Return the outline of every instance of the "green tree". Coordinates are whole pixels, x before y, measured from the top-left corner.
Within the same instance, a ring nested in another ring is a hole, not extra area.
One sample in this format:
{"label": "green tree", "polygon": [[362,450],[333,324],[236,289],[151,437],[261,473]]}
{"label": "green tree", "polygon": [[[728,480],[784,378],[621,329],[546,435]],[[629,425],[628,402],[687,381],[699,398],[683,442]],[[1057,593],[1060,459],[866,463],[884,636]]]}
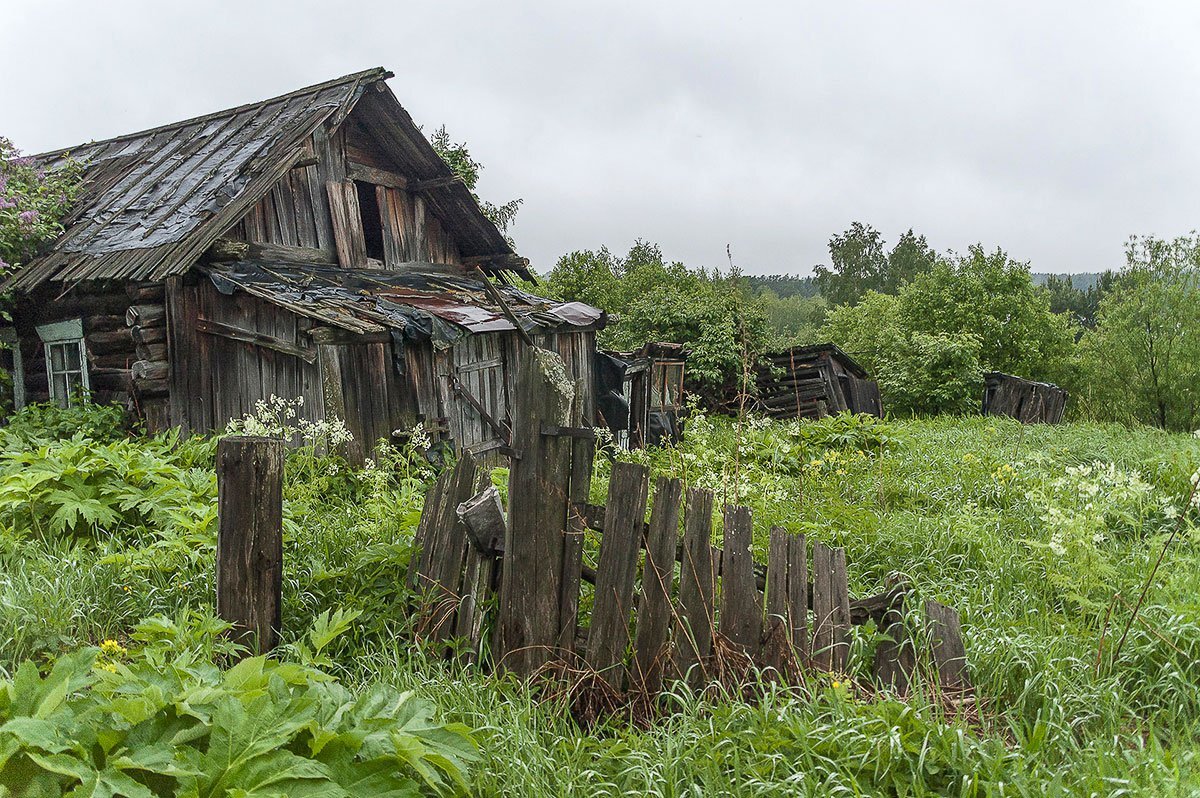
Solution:
{"label": "green tree", "polygon": [[451,138],[444,124],[436,130],[430,138],[430,143],[455,174],[460,178],[471,192],[482,211],[507,238],[507,233],[523,200],[518,198],[497,206],[481,198],[475,191],[483,165],[472,158],[465,142],[455,143]]}
{"label": "green tree", "polygon": [[1100,302],[1095,329],[1085,333],[1080,344],[1080,379],[1075,391],[1087,414],[1100,418],[1147,423],[1166,429],[1193,430],[1200,420],[1200,239],[1194,234],[1168,241],[1151,237],[1132,237],[1126,246],[1126,264],[1115,289]]}
{"label": "green tree", "polygon": [[969,411],[979,406],[984,371],[1004,371],[1036,379],[1062,380],[1068,377],[1074,338],[1068,319],[1050,312],[1048,294],[1033,285],[1028,266],[1011,260],[1001,249],[989,254],[976,244],[964,256],[942,257],[932,269],[905,284],[895,296],[870,291],[856,306],[841,306],[830,313],[823,333],[859,359],[877,377],[887,407],[891,412],[921,414]]}
{"label": "green tree", "polygon": [[936,262],[936,255],[923,236],[917,236],[911,229],[904,233],[890,252],[885,253],[885,243],[880,232],[869,225],[855,221],[847,231],[832,237],[829,242],[831,267],[819,266],[815,268],[815,280],[823,295],[834,305],[855,305],[869,290],[894,295],[905,283],[930,270]]}
{"label": "green tree", "polygon": [[673,341],[690,345],[687,372],[690,384],[711,393],[736,379],[746,358],[756,359],[769,343],[770,329],[760,301],[747,291],[736,271],[727,276],[701,269],[689,269],[682,263],[665,261],[658,245],[638,240],[624,257],[614,256],[606,247],[596,251],[576,251],[562,256],[548,277],[545,289],[553,295],[568,301],[583,301],[608,311],[614,318],[598,339],[601,347],[630,351],[652,341]]}

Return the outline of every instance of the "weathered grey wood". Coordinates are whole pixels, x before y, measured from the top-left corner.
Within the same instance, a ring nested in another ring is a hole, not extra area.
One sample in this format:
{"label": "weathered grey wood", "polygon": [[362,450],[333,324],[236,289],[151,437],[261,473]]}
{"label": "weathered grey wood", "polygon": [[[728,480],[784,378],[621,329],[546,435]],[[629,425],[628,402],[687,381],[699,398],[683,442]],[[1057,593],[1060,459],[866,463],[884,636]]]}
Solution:
{"label": "weathered grey wood", "polygon": [[764,663],[782,673],[790,659],[791,639],[789,619],[790,596],[789,592],[790,544],[788,532],[781,527],[773,526],[770,531],[769,540],[766,591],[766,614],[763,657]]}
{"label": "weathered grey wood", "polygon": [[726,505],[724,513],[724,531],[722,557],[721,597],[719,627],[722,634],[752,657],[758,657],[762,631],[762,606],[755,582],[751,550],[752,534],[752,512],[746,507]]}
{"label": "weathered grey wood", "polygon": [[908,693],[915,666],[915,651],[904,624],[904,604],[908,589],[908,583],[890,576],[889,583],[891,589],[884,595],[888,597],[888,606],[883,611],[877,622],[883,636],[876,648],[873,666],[873,677],[878,683],[894,690],[902,696]]}
{"label": "weathered grey wood", "polygon": [[169,367],[167,363],[162,361],[155,362],[151,361],[138,360],[132,363],[130,369],[133,380],[137,383],[144,381],[163,380],[169,375]]}
{"label": "weathered grey wood", "polygon": [[425,555],[425,542],[429,535],[429,528],[435,524],[447,487],[453,476],[453,472],[447,469],[439,475],[424,497],[422,512],[414,538],[406,582],[410,590],[417,590],[422,567],[422,560]]}
{"label": "weathered grey wood", "polygon": [[463,574],[468,543],[466,529],[457,512],[459,505],[471,497],[475,486],[477,464],[473,456],[463,452],[456,464],[441,500],[434,509],[437,513],[426,532],[417,588],[426,595],[427,623],[424,628],[425,634],[431,640],[444,640],[453,635],[454,620],[462,594]]}
{"label": "weathered grey wood", "polygon": [[502,548],[507,526],[498,491],[490,483],[489,469],[480,468],[476,477],[476,487],[488,485],[473,497],[458,506],[457,513],[467,532],[471,545],[468,546],[455,635],[467,643],[462,651],[464,662],[475,662],[478,658],[484,615],[484,608],[491,593],[495,571]]}
{"label": "weathered grey wood", "polygon": [[326,183],[327,192],[335,238],[338,261],[343,268],[365,268],[366,250],[357,191],[354,181],[346,180]]}
{"label": "weathered grey wood", "polygon": [[675,572],[676,541],[678,534],[682,486],[680,480],[661,477],[657,480],[648,534],[645,543],[646,555],[642,578],[642,591],[637,610],[633,679],[634,683],[649,695],[655,695],[661,690],[664,668],[668,661],[668,652],[666,648],[672,613],[671,598]]}
{"label": "weathered grey wood", "polygon": [[833,665],[834,623],[834,597],[832,575],[832,550],[827,546],[819,542],[814,542],[812,556],[812,574],[813,590],[812,599],[813,615],[812,660],[817,667],[826,671],[831,670]]}
{"label": "weathered grey wood", "polygon": [[788,543],[788,615],[792,647],[800,664],[806,664],[811,655],[808,625],[808,617],[810,590],[808,572],[806,538],[803,534],[790,536]]}
{"label": "weathered grey wood", "polygon": [[518,370],[516,397],[512,426],[513,447],[523,454],[511,464],[509,482],[509,530],[506,540],[498,623],[499,662],[521,678],[529,677],[552,657],[562,625],[560,616],[570,472],[571,440],[541,435],[542,424],[570,425],[575,397],[575,386],[568,376],[561,357],[549,351],[533,348],[524,350]]}
{"label": "weathered grey wood", "polygon": [[140,304],[130,306],[127,310],[125,316],[125,322],[128,327],[138,326],[145,327],[165,326],[166,320],[166,312],[164,304]]}
{"label": "weathered grey wood", "polygon": [[839,672],[845,672],[849,653],[850,637],[850,613],[845,548],[835,548],[832,553],[832,581],[834,604],[834,619],[833,630],[834,634],[833,669]]}
{"label": "weathered grey wood", "polygon": [[646,509],[648,486],[648,470],[640,465],[618,462],[613,467],[609,485],[605,532],[601,542],[591,626],[589,632],[587,662],[615,689],[623,689],[625,674],[624,654],[630,643],[629,627],[642,525]]}
{"label": "weathered grey wood", "polygon": [[924,609],[930,634],[931,652],[941,690],[948,692],[959,692],[971,689],[967,669],[965,649],[961,633],[960,619],[956,610],[933,600],[926,600]]}
{"label": "weathered grey wood", "polygon": [[704,676],[702,663],[710,655],[715,624],[715,571],[712,553],[712,527],[713,495],[709,490],[688,489],[680,575],[678,625],[675,632],[676,654],[676,666],[680,676],[692,675],[692,681],[697,684]]}
{"label": "weathered grey wood", "polygon": [[[576,438],[571,440],[571,479],[570,484],[567,532],[563,548],[563,574],[560,596],[558,648],[564,652],[574,652],[578,627],[578,611],[582,572],[582,551],[586,526],[586,522],[577,509],[580,503],[586,502],[590,489],[594,451],[594,441],[590,439]],[[572,414],[579,415],[579,394],[577,390],[576,404]]]}
{"label": "weathered grey wood", "polygon": [[216,560],[217,615],[234,625],[236,638],[256,653],[267,653],[275,647],[281,627],[282,555],[282,495],[284,448],[282,440],[256,437],[227,437],[219,440],[216,461],[219,521]]}

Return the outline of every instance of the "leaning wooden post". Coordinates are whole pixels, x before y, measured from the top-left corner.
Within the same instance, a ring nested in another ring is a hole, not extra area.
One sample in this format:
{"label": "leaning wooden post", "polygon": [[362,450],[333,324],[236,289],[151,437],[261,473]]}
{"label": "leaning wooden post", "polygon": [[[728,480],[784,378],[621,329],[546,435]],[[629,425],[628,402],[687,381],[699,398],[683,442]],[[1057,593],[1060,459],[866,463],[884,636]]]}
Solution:
{"label": "leaning wooden post", "polygon": [[284,463],[284,445],[281,439],[239,436],[223,438],[219,441],[216,460],[219,524],[216,564],[217,615],[234,625],[236,638],[258,654],[267,653],[277,645],[281,621],[282,560],[282,490]]}

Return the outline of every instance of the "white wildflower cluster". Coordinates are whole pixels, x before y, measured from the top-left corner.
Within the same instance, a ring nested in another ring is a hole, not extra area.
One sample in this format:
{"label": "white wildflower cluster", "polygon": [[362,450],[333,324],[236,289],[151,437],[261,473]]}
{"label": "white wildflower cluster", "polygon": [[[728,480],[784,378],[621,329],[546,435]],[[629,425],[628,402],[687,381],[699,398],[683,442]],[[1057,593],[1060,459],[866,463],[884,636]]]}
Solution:
{"label": "white wildflower cluster", "polygon": [[335,418],[313,421],[299,417],[305,401],[303,395],[291,400],[273,394],[267,399],[261,399],[256,402],[254,411],[238,419],[231,420],[226,427],[225,434],[276,437],[290,442],[298,437],[311,446],[332,449],[354,440],[352,434],[341,419]]}

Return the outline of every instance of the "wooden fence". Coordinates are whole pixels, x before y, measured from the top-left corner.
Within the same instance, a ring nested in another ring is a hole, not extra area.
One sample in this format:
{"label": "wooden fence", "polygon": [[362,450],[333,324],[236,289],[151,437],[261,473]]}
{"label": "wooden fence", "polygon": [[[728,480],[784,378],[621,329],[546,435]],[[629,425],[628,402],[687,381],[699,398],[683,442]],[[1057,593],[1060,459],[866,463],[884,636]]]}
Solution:
{"label": "wooden fence", "polygon": [[[636,464],[614,463],[604,505],[588,504],[594,443],[591,430],[583,427],[574,389],[558,356],[535,348],[518,371],[520,403],[513,421],[507,513],[484,465],[468,452],[439,477],[427,495],[406,580],[423,598],[416,627],[422,638],[470,660],[484,659],[525,678],[552,664],[586,668],[613,690],[656,695],[666,679],[706,683],[735,661],[789,680],[806,668],[845,673],[851,648],[851,626],[873,621],[883,633],[871,670],[878,681],[906,692],[919,661],[927,661],[943,691],[970,690],[958,616],[952,608],[928,600],[923,607],[929,639],[916,647],[904,621],[909,584],[898,580],[885,593],[855,601],[849,598],[845,550],[772,527],[765,568],[752,555],[753,518],[750,509],[727,504],[722,511],[721,547],[713,546],[714,494],[665,477],[656,479],[652,496],[648,469]],[[218,447],[219,528],[217,570],[218,610],[258,652],[271,649],[280,630],[282,445],[269,439],[225,438]],[[595,568],[584,562],[584,538],[591,529],[600,539]]]}
{"label": "wooden fence", "polygon": [[[871,668],[879,681],[905,691],[919,659],[904,625],[904,604],[910,586],[900,581],[881,595],[850,601],[845,550],[771,528],[766,567],[755,564],[752,553],[753,518],[750,509],[729,504],[722,509],[722,546],[713,547],[714,494],[705,490],[684,490],[677,479],[657,478],[651,495],[648,469],[631,463],[614,463],[605,505],[588,504],[593,447],[590,430],[580,428],[569,385],[550,356],[526,359],[521,375],[525,412],[514,420],[507,517],[496,490],[486,485],[487,473],[469,453],[440,477],[428,496],[418,532],[409,584],[426,596],[419,629],[431,641],[462,640],[459,651],[472,660],[488,651],[496,664],[525,678],[554,662],[587,667],[614,689],[657,694],[665,679],[687,678],[697,684],[713,677],[722,660],[734,657],[786,679],[809,667],[831,672],[847,671],[852,626],[873,620],[885,635]],[[930,637],[929,659],[945,691],[969,689],[957,612],[929,601],[924,608]],[[600,534],[595,568],[583,562],[583,540],[588,529]],[[483,608],[495,605],[495,623],[483,623]],[[591,593],[590,612],[581,614],[581,597]]]}

